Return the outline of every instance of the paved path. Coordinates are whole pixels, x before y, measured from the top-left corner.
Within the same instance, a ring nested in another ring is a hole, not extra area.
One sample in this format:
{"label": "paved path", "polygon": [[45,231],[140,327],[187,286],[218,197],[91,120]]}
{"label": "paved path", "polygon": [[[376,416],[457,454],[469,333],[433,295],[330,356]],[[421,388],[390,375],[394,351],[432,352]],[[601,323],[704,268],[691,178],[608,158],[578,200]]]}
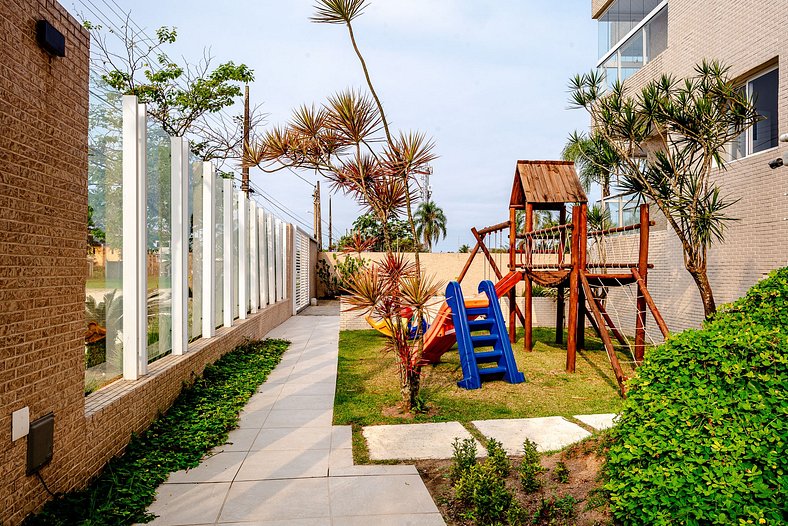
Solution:
{"label": "paved path", "polygon": [[231,433],[229,442],[191,471],[174,473],[159,489],[156,500],[149,510],[159,516],[153,524],[176,526],[218,524],[240,526],[349,526],[374,524],[378,526],[436,526],[445,524],[414,466],[392,465],[354,466],[352,460],[351,427],[332,425],[338,346],[338,316],[294,316],[272,331],[268,336],[285,338],[293,342],[282,360],[243,411],[239,428]]}

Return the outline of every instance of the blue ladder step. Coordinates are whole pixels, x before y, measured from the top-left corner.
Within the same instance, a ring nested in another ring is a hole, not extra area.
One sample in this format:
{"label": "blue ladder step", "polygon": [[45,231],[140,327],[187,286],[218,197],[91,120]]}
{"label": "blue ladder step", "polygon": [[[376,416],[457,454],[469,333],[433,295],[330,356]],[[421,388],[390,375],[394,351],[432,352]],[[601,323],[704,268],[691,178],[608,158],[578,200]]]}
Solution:
{"label": "blue ladder step", "polygon": [[493,351],[479,352],[475,352],[474,356],[477,363],[488,363],[497,362],[503,354],[501,351],[495,350]]}
{"label": "blue ladder step", "polygon": [[487,329],[491,328],[494,324],[494,319],[477,319],[475,320],[469,320],[468,325],[471,331],[476,330],[480,330]]}
{"label": "blue ladder step", "polygon": [[467,316],[475,316],[486,315],[488,312],[488,308],[467,308],[466,311]]}
{"label": "blue ladder step", "polygon": [[479,335],[471,336],[471,341],[474,347],[478,347],[493,346],[497,343],[499,339],[499,335],[488,334],[490,335]]}
{"label": "blue ladder step", "polygon": [[479,368],[478,371],[480,375],[490,375],[506,373],[507,369],[501,366],[496,366],[498,367]]}

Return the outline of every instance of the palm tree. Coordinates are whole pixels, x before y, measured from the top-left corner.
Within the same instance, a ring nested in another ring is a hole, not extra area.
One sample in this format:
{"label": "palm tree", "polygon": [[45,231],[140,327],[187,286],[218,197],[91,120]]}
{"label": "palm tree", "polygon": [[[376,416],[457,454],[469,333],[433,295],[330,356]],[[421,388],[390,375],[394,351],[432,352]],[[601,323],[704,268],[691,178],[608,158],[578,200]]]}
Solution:
{"label": "palm tree", "polygon": [[427,201],[420,204],[415,215],[417,235],[419,239],[422,239],[427,248],[427,251],[431,252],[433,243],[445,238],[447,234],[446,226],[447,222],[444,212],[437,204],[432,201]]}
{"label": "palm tree", "polygon": [[570,135],[562,153],[562,159],[575,162],[579,178],[587,192],[593,182],[601,187],[602,200],[609,197],[612,179],[621,162],[618,154],[603,136],[597,132],[586,134],[575,131]]}

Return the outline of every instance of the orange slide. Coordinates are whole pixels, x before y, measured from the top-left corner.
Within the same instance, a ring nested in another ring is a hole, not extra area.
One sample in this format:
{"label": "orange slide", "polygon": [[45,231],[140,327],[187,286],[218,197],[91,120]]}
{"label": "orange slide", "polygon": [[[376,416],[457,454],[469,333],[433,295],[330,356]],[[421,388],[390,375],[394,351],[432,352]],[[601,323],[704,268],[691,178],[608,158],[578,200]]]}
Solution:
{"label": "orange slide", "polygon": [[[421,360],[426,363],[436,363],[440,361],[440,357],[452,347],[456,342],[454,327],[452,321],[452,312],[445,301],[438,312],[424,336],[424,348]],[[501,279],[494,287],[499,298],[509,292],[522,278],[522,272],[510,272]],[[466,306],[470,308],[475,307],[482,307],[487,305],[486,297],[482,299],[466,299]]]}

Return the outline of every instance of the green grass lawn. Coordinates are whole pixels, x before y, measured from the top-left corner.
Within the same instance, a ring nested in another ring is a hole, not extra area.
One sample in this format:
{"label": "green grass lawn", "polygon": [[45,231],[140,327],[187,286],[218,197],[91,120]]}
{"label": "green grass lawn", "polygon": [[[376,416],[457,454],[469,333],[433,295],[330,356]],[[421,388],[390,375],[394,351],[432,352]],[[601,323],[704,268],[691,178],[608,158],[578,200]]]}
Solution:
{"label": "green grass lawn", "polygon": [[[423,368],[422,393],[431,410],[426,414],[415,415],[413,422],[459,421],[463,423],[480,419],[514,418],[619,412],[622,402],[614,375],[600,340],[590,330],[586,335],[586,345],[590,349],[578,352],[576,374],[565,373],[565,345],[554,344],[554,329],[534,328],[535,349],[528,354],[523,351],[521,337],[513,346],[518,367],[525,375],[525,383],[514,385],[500,381],[486,382],[480,390],[459,389],[455,383],[462,378],[457,348],[443,355],[441,363]],[[340,333],[337,391],[334,412],[334,423],[340,425],[352,424],[356,426],[403,423],[402,417],[384,416],[383,410],[399,403],[398,374],[394,356],[382,353],[384,338],[374,330],[364,331],[344,331]],[[631,356],[618,354],[625,374],[632,376]]]}

